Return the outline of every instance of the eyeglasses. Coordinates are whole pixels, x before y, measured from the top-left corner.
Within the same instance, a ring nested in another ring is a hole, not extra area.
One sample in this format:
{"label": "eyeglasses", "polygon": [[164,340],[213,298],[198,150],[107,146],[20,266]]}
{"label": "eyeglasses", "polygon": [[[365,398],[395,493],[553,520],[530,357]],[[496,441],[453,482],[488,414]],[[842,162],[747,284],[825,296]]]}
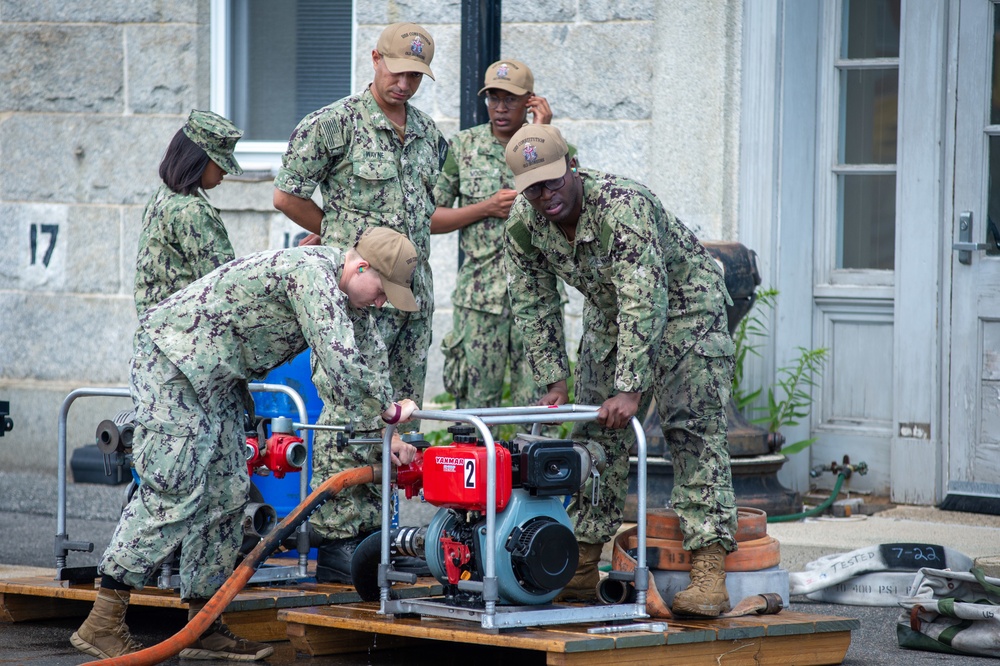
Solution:
{"label": "eyeglasses", "polygon": [[522,192],[523,195],[528,201],[538,199],[541,195],[543,187],[550,192],[560,189],[565,184],[565,175],[557,178],[535,183],[525,188]]}
{"label": "eyeglasses", "polygon": [[488,107],[496,109],[502,106],[506,109],[509,110],[526,99],[527,95],[523,95],[519,96],[515,95],[508,95],[504,97],[500,97],[490,94],[486,94],[485,101]]}

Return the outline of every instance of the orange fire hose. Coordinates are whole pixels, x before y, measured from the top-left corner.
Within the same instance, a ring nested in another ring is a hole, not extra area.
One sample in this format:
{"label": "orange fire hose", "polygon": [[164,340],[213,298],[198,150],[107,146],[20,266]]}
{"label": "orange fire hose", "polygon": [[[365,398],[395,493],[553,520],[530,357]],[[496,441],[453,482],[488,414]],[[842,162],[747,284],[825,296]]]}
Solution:
{"label": "orange fire hose", "polygon": [[370,483],[381,478],[381,465],[376,465],[349,469],[332,476],[314,491],[276,526],[246,557],[206,604],[203,609],[178,632],[163,642],[136,652],[110,659],[97,661],[89,664],[107,666],[146,666],[159,663],[177,655],[180,651],[194,643],[222,613],[235,596],[241,591],[261,563],[305,520],[322,504],[345,488]]}

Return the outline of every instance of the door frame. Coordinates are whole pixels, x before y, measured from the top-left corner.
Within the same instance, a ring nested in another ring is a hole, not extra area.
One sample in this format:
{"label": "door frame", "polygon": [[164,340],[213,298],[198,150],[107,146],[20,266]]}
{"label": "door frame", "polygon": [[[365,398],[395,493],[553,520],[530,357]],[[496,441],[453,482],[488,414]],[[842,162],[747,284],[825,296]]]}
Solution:
{"label": "door frame", "polygon": [[[950,203],[945,200],[950,188],[945,157],[952,155],[953,139],[946,130],[948,117],[954,119],[954,29],[958,1],[928,3],[903,1],[901,9],[900,98],[898,121],[896,271],[893,288],[893,324],[892,431],[888,446],[890,493],[892,501],[932,505],[942,496],[942,434],[947,432],[946,410],[947,332],[943,314],[949,312],[950,275],[945,269],[950,258]],[[739,223],[740,240],[758,252],[764,284],[782,290],[764,357],[746,369],[754,384],[773,382],[777,360],[793,357],[798,346],[812,348],[823,342],[815,328],[814,249],[818,227],[818,124],[822,41],[826,38],[823,1],[759,0],[744,4]],[[805,453],[793,456],[778,475],[784,484],[798,490],[809,489],[811,457]],[[816,426],[815,420],[785,434],[798,440],[812,436]],[[909,424],[926,424],[928,428],[912,428]],[[927,466],[938,470],[928,477]]]}
{"label": "door frame", "polygon": [[[986,58],[978,60],[976,56],[984,52],[996,58],[994,18],[1000,7],[994,0],[963,0],[955,3],[951,19],[955,27],[953,66],[950,71],[949,117],[954,119],[955,132],[950,138],[949,153],[948,190],[955,195],[946,202],[950,223],[946,256],[947,296],[944,321],[947,329],[947,389],[942,401],[948,434],[941,458],[943,508],[979,512],[1000,513],[1000,484],[979,482],[952,474],[954,465],[973,465],[974,446],[962,443],[977,438],[984,423],[982,390],[986,372],[996,374],[995,363],[986,366],[982,321],[996,318],[1000,311],[1000,298],[986,290],[982,292],[974,288],[979,284],[996,284],[1000,279],[1000,257],[993,256],[984,264],[985,255],[978,251],[972,252],[970,266],[959,265],[950,241],[959,241],[958,226],[962,212],[969,209],[973,214],[973,241],[982,241],[988,213],[990,148],[984,140],[991,91],[994,61]],[[974,382],[976,399],[972,408],[962,411],[952,396],[957,393],[964,394],[969,382]],[[986,25],[982,32],[961,29],[962,20],[975,26]],[[961,325],[952,322],[967,322],[976,329],[971,332],[960,330]],[[967,291],[969,300],[959,299],[955,294]],[[969,344],[969,337],[977,339],[974,345]]]}

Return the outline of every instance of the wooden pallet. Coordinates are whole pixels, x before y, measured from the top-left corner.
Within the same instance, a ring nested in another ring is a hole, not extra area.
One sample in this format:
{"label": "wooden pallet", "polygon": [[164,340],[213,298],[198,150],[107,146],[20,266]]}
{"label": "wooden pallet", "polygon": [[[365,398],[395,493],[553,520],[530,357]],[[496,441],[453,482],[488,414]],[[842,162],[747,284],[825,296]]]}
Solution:
{"label": "wooden pallet", "polygon": [[[712,620],[672,620],[664,633],[632,632],[593,635],[586,632],[588,625],[563,625],[492,633],[484,630],[476,623],[432,618],[379,615],[377,603],[362,603],[351,586],[300,582],[281,585],[247,587],[227,607],[222,618],[236,633],[267,641],[290,640],[296,651],[314,656],[398,648],[438,641],[484,647],[536,653],[552,665],[602,665],[614,661],[619,666],[637,664],[691,666],[724,664],[734,666],[841,664],[851,641],[851,632],[861,626],[857,619],[784,611],[778,615]],[[38,575],[0,580],[0,621],[15,622],[87,615],[96,597],[98,581],[76,585]],[[183,612],[188,608],[175,591],[147,588],[132,593],[130,604]],[[412,586],[396,585],[393,592],[402,598],[423,597],[442,593],[437,581],[427,578]]]}
{"label": "wooden pallet", "polygon": [[796,664],[802,666],[842,663],[850,643],[851,632],[861,626],[857,619],[784,611],[778,615],[745,617],[720,620],[672,620],[664,633],[626,632],[614,634],[587,634],[587,625],[563,625],[490,633],[475,623],[429,618],[378,615],[378,604],[354,603],[336,606],[298,607],[277,611],[278,619],[286,623],[288,637],[297,651],[314,656],[410,646],[430,640],[542,652],[548,665],[604,665],[613,661],[616,665],[648,664],[686,666],[710,665],[749,666]]}
{"label": "wooden pallet", "polygon": [[[335,584],[319,584],[311,581],[269,586],[250,586],[241,591],[225,609],[222,620],[238,635],[252,635],[257,641],[286,641],[286,624],[277,617],[278,610],[301,606],[317,606],[360,602],[359,597],[352,586]],[[73,584],[56,580],[51,576],[33,576],[0,580],[0,621],[17,622],[66,617],[83,617],[89,612],[97,595],[99,579],[87,584]],[[185,611],[188,607],[176,591],[147,587],[131,593],[130,605]],[[441,593],[442,589],[436,580],[425,577],[412,586],[399,584],[394,587],[394,592],[402,598],[419,597]]]}

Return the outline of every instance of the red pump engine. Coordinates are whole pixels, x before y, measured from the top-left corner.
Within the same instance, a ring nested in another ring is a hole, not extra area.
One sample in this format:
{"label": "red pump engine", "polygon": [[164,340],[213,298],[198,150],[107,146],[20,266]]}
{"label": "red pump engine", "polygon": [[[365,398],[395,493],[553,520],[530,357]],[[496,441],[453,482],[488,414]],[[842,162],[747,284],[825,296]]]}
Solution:
{"label": "red pump engine", "polygon": [[[472,433],[455,434],[452,445],[430,447],[423,454],[422,465],[424,496],[425,501],[442,508],[482,512],[486,511],[487,487],[487,450]],[[496,468],[496,512],[502,511],[508,504],[512,487],[512,457],[510,451],[499,443],[495,448]]]}
{"label": "red pump engine", "polygon": [[[574,442],[520,434],[514,440],[495,442],[495,487],[496,535],[494,556],[500,602],[517,605],[549,603],[574,574],[578,560],[578,547],[562,501],[564,496],[577,493],[590,474],[593,461],[587,448]],[[397,484],[409,499],[422,491],[424,500],[440,508],[427,527],[401,527],[393,531],[390,544],[396,554],[425,558],[430,571],[444,586],[446,599],[460,605],[481,605],[482,594],[460,589],[460,581],[483,581],[486,543],[487,448],[470,425],[454,425],[447,429],[453,436],[453,444],[426,448],[412,463],[397,468]],[[377,599],[377,587],[373,581],[361,598]],[[377,548],[372,547],[372,557],[379,555]]]}

